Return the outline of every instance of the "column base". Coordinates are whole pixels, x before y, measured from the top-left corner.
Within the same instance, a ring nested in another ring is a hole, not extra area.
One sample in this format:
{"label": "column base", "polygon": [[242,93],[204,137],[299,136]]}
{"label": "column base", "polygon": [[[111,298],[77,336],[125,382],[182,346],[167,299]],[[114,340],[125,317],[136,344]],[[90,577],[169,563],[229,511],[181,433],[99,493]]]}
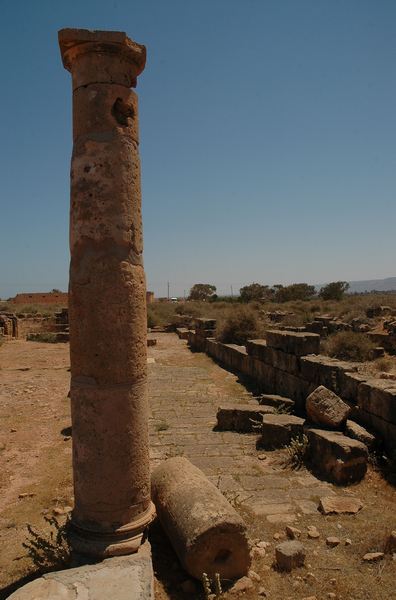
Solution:
{"label": "column base", "polygon": [[144,533],[147,527],[155,519],[155,509],[154,504],[150,501],[150,505],[146,512],[135,521],[113,532],[108,533],[96,532],[82,528],[74,523],[72,518],[69,531],[69,540],[73,551],[78,554],[103,558],[132,554],[137,552],[142,543]]}

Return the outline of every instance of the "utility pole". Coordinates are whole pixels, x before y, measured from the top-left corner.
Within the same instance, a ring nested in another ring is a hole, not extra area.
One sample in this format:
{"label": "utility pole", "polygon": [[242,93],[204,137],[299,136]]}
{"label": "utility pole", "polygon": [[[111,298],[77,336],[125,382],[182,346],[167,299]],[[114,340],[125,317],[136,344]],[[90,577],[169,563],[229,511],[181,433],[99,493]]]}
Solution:
{"label": "utility pole", "polygon": [[233,297],[233,286],[232,285],[230,286],[231,290],[231,297]]}
{"label": "utility pole", "polygon": [[167,285],[167,292],[168,302],[170,298],[170,284],[168,280]]}

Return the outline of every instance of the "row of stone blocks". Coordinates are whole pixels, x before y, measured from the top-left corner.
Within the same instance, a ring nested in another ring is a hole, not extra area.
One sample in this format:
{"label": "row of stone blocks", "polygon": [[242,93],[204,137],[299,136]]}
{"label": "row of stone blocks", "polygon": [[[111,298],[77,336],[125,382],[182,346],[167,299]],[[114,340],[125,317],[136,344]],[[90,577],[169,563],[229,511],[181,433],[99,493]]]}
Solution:
{"label": "row of stone blocks", "polygon": [[190,330],[188,342],[192,349],[204,351],[227,368],[242,374],[253,380],[264,393],[275,394],[291,398],[295,401],[297,413],[303,411],[305,399],[317,386],[322,385],[331,390],[353,406],[352,416],[354,420],[376,431],[383,439],[389,448],[396,448],[396,382],[362,375],[357,372],[358,364],[339,360],[318,354],[320,339],[318,335],[305,332],[274,331],[267,331],[267,340],[252,340],[247,342],[246,347],[233,344],[223,344],[210,337],[203,339],[197,336],[195,332]]}

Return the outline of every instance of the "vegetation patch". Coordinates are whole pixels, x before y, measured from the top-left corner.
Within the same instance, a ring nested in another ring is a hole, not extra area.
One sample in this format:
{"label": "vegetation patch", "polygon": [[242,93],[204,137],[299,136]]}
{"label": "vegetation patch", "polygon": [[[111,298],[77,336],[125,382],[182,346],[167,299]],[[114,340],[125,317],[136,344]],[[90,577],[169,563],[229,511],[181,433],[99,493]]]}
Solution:
{"label": "vegetation patch", "polygon": [[343,331],[330,336],[326,341],[324,345],[328,355],[342,360],[349,360],[361,362],[368,360],[370,360],[371,352],[375,346],[366,335],[359,333],[348,331]]}

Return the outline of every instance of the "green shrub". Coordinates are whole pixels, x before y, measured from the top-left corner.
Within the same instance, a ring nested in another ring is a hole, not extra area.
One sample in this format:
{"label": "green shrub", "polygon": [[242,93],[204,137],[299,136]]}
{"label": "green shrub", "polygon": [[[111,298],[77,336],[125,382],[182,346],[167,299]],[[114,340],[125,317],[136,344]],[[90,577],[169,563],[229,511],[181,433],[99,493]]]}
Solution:
{"label": "green shrub", "polygon": [[246,344],[247,340],[263,337],[264,334],[263,327],[256,312],[251,308],[247,306],[243,307],[241,306],[228,313],[228,314],[224,319],[220,319],[219,323],[217,324],[216,337],[224,343],[233,343],[242,345]]}
{"label": "green shrub", "polygon": [[329,356],[344,360],[363,361],[370,360],[370,352],[375,346],[365,334],[348,331],[344,331],[335,334],[329,337],[325,343],[325,350]]}

